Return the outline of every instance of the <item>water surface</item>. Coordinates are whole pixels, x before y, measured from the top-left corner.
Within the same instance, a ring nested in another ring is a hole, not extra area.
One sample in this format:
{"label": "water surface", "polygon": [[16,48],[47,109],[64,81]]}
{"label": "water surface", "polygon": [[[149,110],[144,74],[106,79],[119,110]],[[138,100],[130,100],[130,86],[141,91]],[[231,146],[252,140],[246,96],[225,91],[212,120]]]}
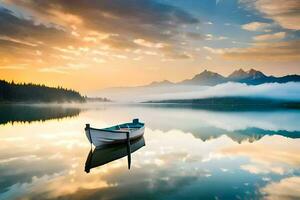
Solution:
{"label": "water surface", "polygon": [[[204,110],[191,107],[135,105],[104,105],[100,106],[74,107],[61,108],[57,107],[5,106],[0,107],[0,199],[185,199],[295,199],[300,198],[300,122],[300,111],[295,110],[239,111],[216,111]],[[90,145],[84,133],[85,124],[89,123],[94,127],[104,127],[128,121],[137,117],[147,124],[144,137],[145,146],[139,147],[131,155],[131,169],[128,171],[128,161],[126,156],[103,165],[92,168],[89,173],[85,173],[85,165],[90,152]]]}

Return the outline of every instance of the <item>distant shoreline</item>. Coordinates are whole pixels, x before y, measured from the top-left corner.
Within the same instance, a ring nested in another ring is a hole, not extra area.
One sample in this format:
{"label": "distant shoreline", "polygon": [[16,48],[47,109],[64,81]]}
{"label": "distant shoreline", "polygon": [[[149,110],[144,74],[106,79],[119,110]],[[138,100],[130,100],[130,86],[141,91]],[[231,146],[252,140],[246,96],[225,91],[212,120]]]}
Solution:
{"label": "distant shoreline", "polygon": [[50,106],[55,105],[55,106],[72,105],[81,105],[97,103],[112,103],[112,101],[85,101],[83,102],[0,102],[0,106],[19,105],[23,106],[29,105],[27,106],[34,105],[46,105]]}
{"label": "distant shoreline", "polygon": [[290,109],[300,109],[300,102],[298,101],[281,100],[277,99],[263,98],[241,97],[212,97],[214,98],[191,99],[181,99],[150,101],[141,102],[144,104],[154,104],[152,105],[158,104],[173,105],[192,106],[196,106],[200,108],[223,109],[249,109],[253,108],[258,109],[271,109],[275,108]]}

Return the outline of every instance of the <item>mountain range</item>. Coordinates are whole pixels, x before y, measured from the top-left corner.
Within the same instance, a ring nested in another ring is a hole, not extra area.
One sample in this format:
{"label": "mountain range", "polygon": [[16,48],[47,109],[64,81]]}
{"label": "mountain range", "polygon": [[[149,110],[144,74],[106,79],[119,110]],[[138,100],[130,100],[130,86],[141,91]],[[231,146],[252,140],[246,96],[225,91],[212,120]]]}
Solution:
{"label": "mountain range", "polygon": [[159,82],[153,82],[147,86],[157,86],[180,85],[195,85],[212,86],[217,85],[222,83],[231,82],[245,83],[249,85],[257,85],[265,83],[277,83],[296,82],[300,82],[300,75],[288,75],[280,77],[270,76],[266,75],[262,72],[254,69],[250,69],[249,71],[245,71],[242,69],[241,69],[233,71],[229,76],[225,77],[217,73],[206,70],[205,70],[199,74],[195,75],[193,78],[184,80],[180,82],[174,83],[167,80],[166,80]]}
{"label": "mountain range", "polygon": [[[296,100],[300,102],[299,88],[300,80],[300,75],[287,75],[281,77],[269,76],[260,71],[253,69],[246,71],[242,69],[238,69],[227,76],[223,76],[217,73],[206,70],[196,75],[190,79],[188,79],[178,82],[172,82],[167,80],[154,82],[147,85],[131,87],[119,87],[103,89],[90,94],[90,96],[101,96],[106,97],[114,101],[133,102],[140,102],[174,100],[186,100],[201,99],[217,97],[238,97],[261,98],[269,98],[285,100]],[[285,84],[271,84],[269,87],[259,86],[265,83],[287,83]],[[220,87],[213,87],[220,84],[224,85]],[[225,100],[223,99],[219,102],[223,104]],[[258,87],[250,87],[254,85]]]}

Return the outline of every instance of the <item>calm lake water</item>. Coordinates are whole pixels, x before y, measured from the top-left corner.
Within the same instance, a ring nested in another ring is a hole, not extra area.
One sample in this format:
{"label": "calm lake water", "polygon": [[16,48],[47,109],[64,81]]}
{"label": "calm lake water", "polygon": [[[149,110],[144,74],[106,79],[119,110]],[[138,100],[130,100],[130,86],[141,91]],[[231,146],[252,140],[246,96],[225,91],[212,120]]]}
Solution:
{"label": "calm lake water", "polygon": [[[189,107],[142,105],[97,105],[99,106],[69,107],[62,108],[56,107],[0,106],[0,199],[144,199],[265,199],[296,199],[300,197],[300,111],[292,110],[243,111],[215,110],[206,110]],[[92,127],[105,127],[132,120],[137,118],[146,123],[144,139],[132,144],[131,169],[128,171],[128,162],[124,146],[98,151],[93,161],[95,165],[105,164],[91,169],[89,173],[85,173],[85,164],[90,153],[90,145],[84,133],[85,124],[90,123]],[[103,164],[113,158],[112,154],[117,151],[122,158]]]}

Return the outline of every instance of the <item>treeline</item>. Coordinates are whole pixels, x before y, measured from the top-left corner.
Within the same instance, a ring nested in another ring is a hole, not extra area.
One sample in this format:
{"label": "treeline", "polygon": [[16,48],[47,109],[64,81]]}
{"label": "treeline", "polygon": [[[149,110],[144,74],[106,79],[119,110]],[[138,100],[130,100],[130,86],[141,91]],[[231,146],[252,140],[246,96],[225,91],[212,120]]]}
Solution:
{"label": "treeline", "polygon": [[158,104],[164,104],[168,106],[191,106],[204,109],[215,110],[257,110],[280,109],[300,109],[300,101],[292,101],[279,99],[275,99],[258,97],[254,98],[255,97],[208,97],[210,98],[196,99],[177,99],[169,100],[147,101],[142,103],[149,103],[153,105]]}
{"label": "treeline", "polygon": [[15,103],[51,103],[56,102],[60,103],[65,102],[84,102],[86,98],[82,96],[79,92],[73,90],[67,89],[60,87],[54,88],[56,87],[48,87],[48,86],[29,83],[30,84],[23,83],[17,84],[13,82],[8,82],[0,79],[0,102]]}

